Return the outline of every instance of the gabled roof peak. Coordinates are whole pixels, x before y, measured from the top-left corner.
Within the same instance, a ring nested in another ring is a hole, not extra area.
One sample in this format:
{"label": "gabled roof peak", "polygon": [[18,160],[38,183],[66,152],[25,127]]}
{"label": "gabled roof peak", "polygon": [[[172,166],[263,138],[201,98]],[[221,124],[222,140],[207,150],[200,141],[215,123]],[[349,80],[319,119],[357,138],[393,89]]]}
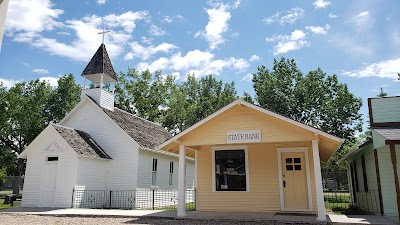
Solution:
{"label": "gabled roof peak", "polygon": [[97,51],[96,52],[93,56],[88,64],[82,73],[82,76],[86,75],[97,74],[102,73],[107,75],[116,81],[117,81],[117,75],[113,68],[112,64],[107,52],[106,48],[104,44],[101,44]]}

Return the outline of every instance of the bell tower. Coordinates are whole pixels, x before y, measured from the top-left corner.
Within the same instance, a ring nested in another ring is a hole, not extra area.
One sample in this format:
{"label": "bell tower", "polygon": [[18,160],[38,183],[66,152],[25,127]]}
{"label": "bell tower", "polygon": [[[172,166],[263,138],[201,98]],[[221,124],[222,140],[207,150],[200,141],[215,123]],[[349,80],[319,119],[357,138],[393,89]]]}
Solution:
{"label": "bell tower", "polygon": [[[102,43],[86,67],[82,73],[82,75],[84,78],[83,87],[81,97],[82,99],[86,95],[90,97],[98,104],[102,107],[114,111],[114,97],[115,85],[117,81],[117,75],[114,70],[111,61],[109,57],[104,43]],[[91,83],[90,87],[85,86],[88,79]],[[104,42],[104,30],[103,33],[103,41]]]}

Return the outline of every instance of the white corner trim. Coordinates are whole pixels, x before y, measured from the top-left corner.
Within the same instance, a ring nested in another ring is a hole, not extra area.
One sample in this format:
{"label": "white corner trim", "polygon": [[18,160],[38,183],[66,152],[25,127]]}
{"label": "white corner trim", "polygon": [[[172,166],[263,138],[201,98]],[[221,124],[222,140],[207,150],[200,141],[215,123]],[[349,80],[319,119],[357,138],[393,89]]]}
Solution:
{"label": "white corner trim", "polygon": [[[279,185],[280,191],[280,195],[281,211],[312,211],[313,210],[312,201],[311,184],[310,171],[308,155],[308,148],[306,147],[295,147],[293,148],[277,148],[278,160]],[[282,176],[282,159],[281,154],[286,152],[300,152],[304,153],[306,170],[307,189],[308,199],[308,203],[309,207],[308,210],[306,209],[286,209],[284,205],[283,183]]]}
{"label": "white corner trim", "polygon": [[248,149],[247,145],[236,146],[232,145],[233,146],[228,145],[226,146],[216,146],[212,147],[212,152],[211,150],[212,156],[212,192],[225,193],[232,193],[228,191],[216,191],[215,172],[215,151],[224,150],[244,150],[245,154],[245,158],[246,180],[246,191],[244,192],[248,192],[250,191],[249,174],[249,170]]}

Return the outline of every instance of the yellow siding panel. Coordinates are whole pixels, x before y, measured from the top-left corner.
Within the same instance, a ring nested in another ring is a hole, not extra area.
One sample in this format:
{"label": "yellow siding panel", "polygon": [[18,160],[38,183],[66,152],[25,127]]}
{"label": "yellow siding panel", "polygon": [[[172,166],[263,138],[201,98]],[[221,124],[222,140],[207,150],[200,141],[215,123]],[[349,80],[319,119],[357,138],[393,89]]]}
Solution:
{"label": "yellow siding panel", "polygon": [[314,169],[312,158],[311,143],[297,143],[293,144],[251,144],[247,145],[248,151],[248,169],[247,174],[249,177],[249,192],[212,192],[212,146],[202,146],[198,152],[197,157],[198,168],[197,173],[197,211],[240,211],[263,212],[280,211],[280,193],[279,186],[277,152],[276,148],[287,147],[308,147],[311,184],[311,189],[313,206],[314,212],[316,207]]}

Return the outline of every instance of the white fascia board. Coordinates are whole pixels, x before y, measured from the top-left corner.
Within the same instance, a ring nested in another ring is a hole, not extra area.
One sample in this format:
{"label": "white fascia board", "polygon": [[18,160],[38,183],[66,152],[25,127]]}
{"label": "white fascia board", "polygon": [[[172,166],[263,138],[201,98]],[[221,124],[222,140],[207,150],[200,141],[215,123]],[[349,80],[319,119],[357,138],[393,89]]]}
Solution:
{"label": "white fascia board", "polygon": [[[142,150],[155,153],[159,154],[166,155],[174,157],[179,158],[179,155],[174,153],[161,150],[152,149],[143,147],[138,148],[141,150]],[[191,157],[186,156],[186,159],[189,160],[194,161],[195,159]]]}

